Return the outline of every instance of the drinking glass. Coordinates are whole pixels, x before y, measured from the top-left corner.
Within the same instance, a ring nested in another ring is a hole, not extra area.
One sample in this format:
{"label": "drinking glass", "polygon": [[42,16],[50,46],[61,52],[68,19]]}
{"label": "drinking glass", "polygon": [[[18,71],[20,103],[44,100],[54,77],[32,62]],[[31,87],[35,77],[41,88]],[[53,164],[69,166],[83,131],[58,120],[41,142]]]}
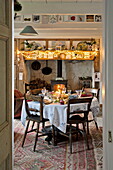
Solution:
{"label": "drinking glass", "polygon": [[65,94],[66,92],[66,88],[63,88],[62,93]]}
{"label": "drinking glass", "polygon": [[46,92],[46,88],[43,88],[41,91],[44,96],[45,96]]}
{"label": "drinking glass", "polygon": [[67,90],[68,94],[70,95],[71,94],[71,90]]}
{"label": "drinking glass", "polygon": [[80,90],[76,90],[77,95],[79,96],[80,94]]}

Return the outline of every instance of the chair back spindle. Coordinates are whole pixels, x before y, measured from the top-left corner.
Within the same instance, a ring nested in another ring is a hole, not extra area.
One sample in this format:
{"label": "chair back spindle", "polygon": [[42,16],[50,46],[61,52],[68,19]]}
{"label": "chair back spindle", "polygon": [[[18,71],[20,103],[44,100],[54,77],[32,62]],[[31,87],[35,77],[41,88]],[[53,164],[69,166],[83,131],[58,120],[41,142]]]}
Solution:
{"label": "chair back spindle", "polygon": [[84,90],[86,93],[90,93],[98,99],[99,102],[99,97],[100,89],[98,88],[99,89],[93,88],[84,88]]}
{"label": "chair back spindle", "polygon": [[[68,103],[67,114],[67,122],[69,122],[70,115],[74,114],[78,114],[85,113],[86,115],[87,116],[89,112],[92,99],[92,97],[88,97],[90,98],[81,98],[73,99],[69,99]],[[83,111],[85,110],[76,110],[72,112],[70,112],[70,105],[73,104],[78,104],[79,103],[87,103],[88,105],[87,110]]]}
{"label": "chair back spindle", "polygon": [[[25,96],[25,106],[26,112],[29,117],[33,116],[33,114],[31,114],[31,111],[39,113],[37,112],[41,113],[39,114],[40,116],[40,121],[43,121],[43,97],[41,96],[36,96],[36,97],[33,95],[31,95],[30,99],[34,100],[32,101],[37,101],[40,105],[39,109],[40,108],[39,110],[31,108],[28,106],[27,96]],[[28,99],[29,99],[29,98],[28,97]],[[36,116],[36,115],[35,114],[35,116]]]}

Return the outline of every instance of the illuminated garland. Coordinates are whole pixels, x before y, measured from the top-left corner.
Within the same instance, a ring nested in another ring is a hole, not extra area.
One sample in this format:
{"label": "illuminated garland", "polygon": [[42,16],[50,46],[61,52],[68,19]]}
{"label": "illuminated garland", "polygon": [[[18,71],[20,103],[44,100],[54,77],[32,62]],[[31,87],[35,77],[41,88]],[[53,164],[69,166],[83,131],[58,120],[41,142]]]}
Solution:
{"label": "illuminated garland", "polygon": [[80,51],[74,50],[76,51],[66,50],[49,50],[43,51],[39,50],[36,50],[32,51],[18,51],[17,53],[22,55],[23,56],[25,60],[92,60],[98,55],[98,51]]}

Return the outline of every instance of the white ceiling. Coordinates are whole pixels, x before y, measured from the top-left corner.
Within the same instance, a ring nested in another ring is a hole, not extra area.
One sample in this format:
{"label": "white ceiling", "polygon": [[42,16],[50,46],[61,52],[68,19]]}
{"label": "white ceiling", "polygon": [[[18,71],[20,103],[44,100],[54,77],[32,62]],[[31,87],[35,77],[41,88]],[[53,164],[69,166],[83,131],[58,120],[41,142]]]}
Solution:
{"label": "white ceiling", "polygon": [[[35,14],[55,14],[53,13],[62,14],[72,14],[70,13],[77,14],[102,14],[102,1],[104,0],[18,0],[22,5],[23,7],[21,12],[20,13],[22,16],[26,14],[32,15]],[[102,23],[72,23],[48,24],[40,24],[31,22],[27,23],[21,22],[19,23],[15,23],[15,28],[14,26],[15,33],[15,35],[14,33],[15,38],[25,38],[18,34],[23,30],[23,28],[27,25],[32,25],[39,34],[36,38],[76,38],[83,37],[87,38],[88,37],[92,38],[94,35],[94,37],[98,37],[102,36]],[[29,37],[27,38],[31,38],[33,37]],[[42,2],[44,3],[39,3]]]}

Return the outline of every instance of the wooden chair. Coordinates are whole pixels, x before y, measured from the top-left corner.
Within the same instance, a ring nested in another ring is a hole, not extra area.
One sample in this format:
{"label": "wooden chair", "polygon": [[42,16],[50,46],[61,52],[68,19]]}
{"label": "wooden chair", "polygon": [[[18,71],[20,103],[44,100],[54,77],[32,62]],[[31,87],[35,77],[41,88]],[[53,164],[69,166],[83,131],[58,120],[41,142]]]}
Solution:
{"label": "wooden chair", "polygon": [[84,88],[84,91],[87,93],[89,93],[96,97],[98,100],[99,102],[99,95],[100,89],[98,88],[99,89],[93,88]]}
{"label": "wooden chair", "polygon": [[[43,136],[48,135],[44,133],[43,135],[42,132],[39,131],[39,127],[41,122],[42,124],[42,128],[46,127],[45,126],[45,122],[50,120],[46,119],[44,119],[43,116],[43,97],[41,96],[37,96],[36,99],[36,101],[38,101],[40,105],[40,109],[39,110],[31,108],[29,108],[28,103],[26,97],[25,100],[25,107],[27,115],[26,119],[28,120],[28,121],[25,132],[22,144],[22,148],[24,145],[25,140],[27,133],[29,133],[35,131],[36,131],[36,135],[35,140],[34,149],[33,149],[35,153],[36,145],[38,140],[38,136],[39,137]],[[30,130],[28,130],[29,126],[29,125],[31,121],[33,122],[32,126]],[[37,124],[37,128],[34,128],[34,123],[36,122]],[[31,114],[31,111],[35,112],[37,115]],[[38,134],[41,133],[40,135]]]}
{"label": "wooden chair", "polygon": [[[87,93],[93,94],[91,95],[95,97],[98,99],[99,102],[99,95],[100,89],[92,88],[86,88],[83,90]],[[93,114],[93,119],[87,121],[90,122],[94,121],[95,123],[96,128],[98,131],[98,125],[94,115]],[[91,111],[91,110],[90,109],[90,111]]]}
{"label": "wooden chair", "polygon": [[25,83],[25,93],[28,93],[26,92],[33,89],[37,89],[38,84],[29,84]]}
{"label": "wooden chair", "polygon": [[[81,135],[81,132],[82,132],[82,135],[83,133],[86,141],[87,146],[88,150],[89,148],[88,140],[85,128],[85,123],[88,123],[88,114],[89,112],[92,99],[91,97],[89,98],[69,99],[68,103],[67,114],[67,123],[68,131],[65,133],[64,133],[60,131],[59,133],[63,135],[68,137],[69,138],[70,148],[70,153],[72,153],[72,138],[73,134],[77,134],[77,139],[78,137],[78,133],[80,133]],[[85,110],[76,110],[72,112],[71,113],[70,105],[73,104],[77,104],[79,103],[88,103],[88,105],[87,110],[83,111]],[[54,140],[55,142],[53,143],[57,144],[57,136],[56,129],[53,125],[53,137],[55,138]],[[81,131],[80,129],[79,128],[79,124],[82,124],[83,128],[83,130]],[[76,128],[72,128],[74,127],[71,125],[76,124]],[[78,114],[83,114],[84,112],[84,116],[83,117]],[[88,125],[87,126],[88,128]]]}

